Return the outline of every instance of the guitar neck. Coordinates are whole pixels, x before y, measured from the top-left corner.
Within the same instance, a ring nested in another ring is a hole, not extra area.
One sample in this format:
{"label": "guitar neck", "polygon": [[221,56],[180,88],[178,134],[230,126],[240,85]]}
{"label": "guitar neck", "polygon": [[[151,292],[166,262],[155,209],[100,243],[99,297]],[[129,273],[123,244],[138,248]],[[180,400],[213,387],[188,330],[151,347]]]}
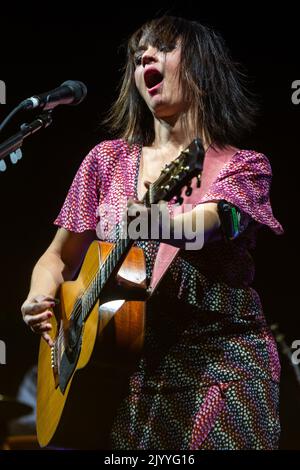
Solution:
{"label": "guitar neck", "polygon": [[82,295],[81,299],[83,320],[88,316],[98,299],[100,294],[107,282],[117,274],[120,266],[126,257],[128,252],[135,241],[127,237],[125,238],[118,238],[114,246],[102,265],[100,265],[98,270],[90,284],[90,285],[86,292]]}

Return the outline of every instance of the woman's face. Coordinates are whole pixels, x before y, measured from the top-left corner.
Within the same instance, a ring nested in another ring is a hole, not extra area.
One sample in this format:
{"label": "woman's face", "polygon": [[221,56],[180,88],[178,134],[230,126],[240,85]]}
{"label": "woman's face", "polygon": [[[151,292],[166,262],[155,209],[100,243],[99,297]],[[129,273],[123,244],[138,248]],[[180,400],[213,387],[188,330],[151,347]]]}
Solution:
{"label": "woman's face", "polygon": [[180,42],[178,41],[176,47],[171,50],[164,48],[160,50],[150,45],[139,48],[135,54],[135,83],[140,94],[145,101],[151,112],[158,118],[169,118],[177,115],[184,111],[185,107],[182,97],[182,93],[179,81],[180,60],[181,52]]}

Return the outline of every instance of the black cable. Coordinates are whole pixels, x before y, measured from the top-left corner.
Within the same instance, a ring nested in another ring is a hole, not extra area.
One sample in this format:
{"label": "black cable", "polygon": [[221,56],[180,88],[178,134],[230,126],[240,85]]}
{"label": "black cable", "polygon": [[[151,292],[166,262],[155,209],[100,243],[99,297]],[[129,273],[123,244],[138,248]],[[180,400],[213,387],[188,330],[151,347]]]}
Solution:
{"label": "black cable", "polygon": [[24,108],[24,102],[21,102],[18,106],[13,109],[0,125],[0,133],[6,125],[16,113],[20,111],[20,110]]}

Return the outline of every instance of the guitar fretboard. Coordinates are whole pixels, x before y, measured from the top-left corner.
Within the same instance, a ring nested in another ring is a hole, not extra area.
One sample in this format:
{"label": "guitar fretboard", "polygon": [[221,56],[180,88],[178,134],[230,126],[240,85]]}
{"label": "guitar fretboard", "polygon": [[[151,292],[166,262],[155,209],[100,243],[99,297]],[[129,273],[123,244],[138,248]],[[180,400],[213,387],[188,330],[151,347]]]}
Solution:
{"label": "guitar fretboard", "polygon": [[[100,294],[106,283],[113,273],[119,266],[123,258],[124,258],[134,242],[134,241],[127,237],[122,238],[118,238],[114,246],[102,265],[99,268],[86,292],[81,296],[81,308],[79,309],[76,301],[73,312],[76,320],[80,314],[82,317],[82,321],[85,321],[98,299]],[[78,312],[76,317],[76,311]]]}

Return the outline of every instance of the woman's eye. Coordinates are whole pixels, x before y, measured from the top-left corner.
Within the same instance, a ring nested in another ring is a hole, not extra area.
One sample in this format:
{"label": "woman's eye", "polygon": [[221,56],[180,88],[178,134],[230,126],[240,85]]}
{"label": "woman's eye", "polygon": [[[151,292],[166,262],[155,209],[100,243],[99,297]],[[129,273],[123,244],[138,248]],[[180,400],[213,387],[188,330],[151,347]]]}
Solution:
{"label": "woman's eye", "polygon": [[165,45],[161,45],[159,48],[160,51],[165,53],[170,52],[175,48],[172,46]]}
{"label": "woman's eye", "polygon": [[142,61],[142,54],[138,54],[134,56],[134,61],[135,65],[140,65]]}

